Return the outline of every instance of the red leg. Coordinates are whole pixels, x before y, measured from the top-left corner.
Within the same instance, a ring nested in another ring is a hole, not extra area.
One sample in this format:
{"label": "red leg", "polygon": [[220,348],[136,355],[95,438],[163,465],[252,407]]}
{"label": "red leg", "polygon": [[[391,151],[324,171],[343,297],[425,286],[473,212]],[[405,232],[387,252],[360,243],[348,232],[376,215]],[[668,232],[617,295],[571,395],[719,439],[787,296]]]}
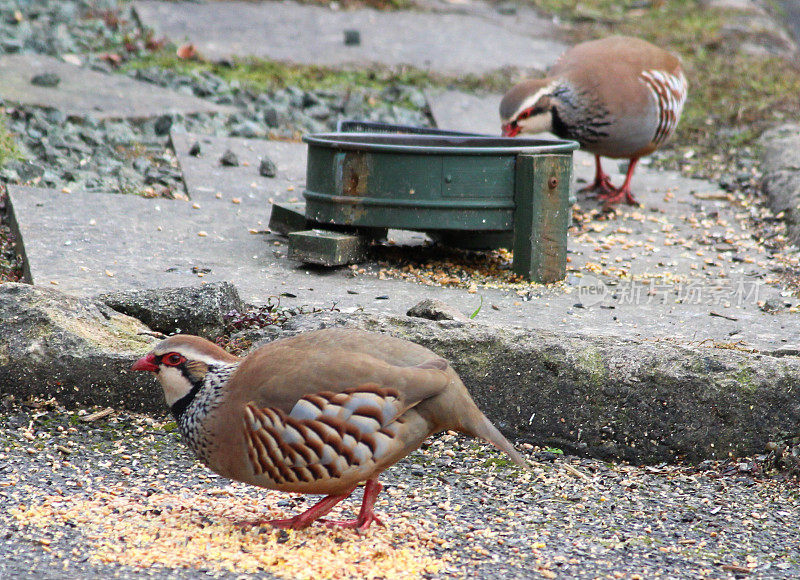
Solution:
{"label": "red leg", "polygon": [[599,155],[595,155],[596,169],[594,182],[590,185],[583,188],[579,191],[591,192],[589,191],[600,191],[601,195],[606,194],[610,194],[617,190],[611,185],[609,176],[603,172],[601,164],[601,159]]}
{"label": "red leg", "polygon": [[639,159],[635,158],[630,160],[625,180],[622,186],[611,193],[604,195],[599,195],[598,198],[603,199],[605,209],[624,201],[630,205],[639,205],[638,201],[633,196],[630,187],[632,176]]}
{"label": "red leg", "polygon": [[384,525],[378,517],[374,514],[373,509],[374,504],[378,495],[381,491],[383,486],[378,482],[377,477],[366,481],[362,504],[357,519],[345,521],[328,521],[325,523],[329,526],[352,528],[361,533],[365,532],[373,522],[382,526]]}
{"label": "red leg", "polygon": [[316,520],[330,512],[338,503],[350,496],[355,489],[355,486],[342,495],[328,495],[306,511],[296,516],[286,519],[277,519],[268,521],[269,524],[275,527],[289,529],[302,529],[307,527]]}

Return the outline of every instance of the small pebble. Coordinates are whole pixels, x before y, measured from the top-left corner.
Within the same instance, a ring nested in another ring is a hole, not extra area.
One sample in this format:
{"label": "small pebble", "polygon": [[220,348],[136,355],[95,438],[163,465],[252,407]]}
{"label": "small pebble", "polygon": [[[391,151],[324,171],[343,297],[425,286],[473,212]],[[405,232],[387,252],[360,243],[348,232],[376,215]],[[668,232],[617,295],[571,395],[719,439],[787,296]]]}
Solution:
{"label": "small pebble", "polygon": [[265,157],[261,159],[259,167],[259,175],[266,177],[275,177],[277,173],[277,167],[274,162],[270,159]]}
{"label": "small pebble", "polygon": [[58,86],[61,79],[56,73],[48,72],[44,73],[38,74],[32,77],[30,81],[32,85],[36,86],[52,88]]}
{"label": "small pebble", "polygon": [[231,167],[235,166],[239,166],[239,162],[238,157],[234,152],[230,150],[226,150],[220,159],[221,165]]}
{"label": "small pebble", "polygon": [[172,126],[173,120],[171,115],[161,115],[156,121],[154,125],[154,130],[157,135],[162,136],[168,134]]}
{"label": "small pebble", "polygon": [[361,40],[360,31],[355,29],[344,30],[344,44],[347,46],[357,46],[361,44]]}

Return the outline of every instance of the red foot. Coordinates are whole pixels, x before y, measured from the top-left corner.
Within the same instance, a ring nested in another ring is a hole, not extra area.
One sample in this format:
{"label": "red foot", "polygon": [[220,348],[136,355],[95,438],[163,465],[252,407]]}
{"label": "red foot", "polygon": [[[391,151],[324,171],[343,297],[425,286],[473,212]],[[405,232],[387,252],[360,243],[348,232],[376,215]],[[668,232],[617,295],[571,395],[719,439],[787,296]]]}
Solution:
{"label": "red foot", "polygon": [[319,520],[329,527],[337,527],[341,528],[354,529],[359,533],[365,533],[372,523],[384,527],[385,525],[374,513],[370,512],[369,514],[362,518],[362,516],[354,520]]}
{"label": "red foot", "polygon": [[578,190],[580,192],[599,192],[598,197],[601,195],[613,193],[616,190],[612,185],[608,176],[604,175],[600,181],[596,181],[589,185]]}
{"label": "red foot", "polygon": [[281,529],[294,529],[296,530],[303,529],[309,526],[314,520],[312,519],[308,521],[300,519],[303,514],[285,519],[280,519],[268,520],[266,523],[274,527]]}
{"label": "red foot", "polygon": [[616,190],[611,183],[609,177],[602,169],[600,157],[601,156],[595,155],[596,169],[595,178],[593,183],[579,190],[582,192],[593,192],[598,191],[602,193],[599,195],[610,194],[616,191]]}
{"label": "red foot", "polygon": [[265,522],[255,522],[258,526],[265,523],[280,529],[293,529],[297,530],[306,528],[316,521],[325,522],[327,526],[351,528],[360,533],[365,532],[373,522],[379,525],[384,525],[378,517],[373,513],[373,507],[377,497],[383,486],[378,482],[376,477],[366,481],[362,503],[357,519],[349,521],[328,521],[321,518],[331,511],[337,504],[351,495],[355,488],[354,486],[342,494],[326,496],[316,504],[304,512],[291,518],[270,520]]}
{"label": "red foot", "polygon": [[625,190],[621,188],[619,190],[615,189],[611,193],[598,195],[598,199],[603,200],[603,209],[608,209],[624,201],[628,204],[635,206],[640,205],[638,201],[634,197],[629,189]]}
{"label": "red foot", "polygon": [[375,501],[383,486],[375,479],[368,479],[365,485],[364,494],[360,511],[357,519],[346,521],[325,521],[326,525],[333,527],[341,527],[354,529],[359,533],[364,533],[374,521],[378,525],[385,526],[374,513],[373,509]]}
{"label": "red foot", "polygon": [[639,205],[638,201],[632,196],[630,185],[633,173],[638,162],[638,157],[630,160],[628,169],[624,183],[619,189],[614,189],[609,193],[599,194],[598,199],[604,200],[603,209],[609,209],[615,205],[621,203],[623,200],[630,205]]}
{"label": "red foot", "polygon": [[275,527],[283,529],[304,529],[329,512],[340,502],[348,497],[354,491],[355,486],[342,495],[330,495],[325,497],[316,504],[304,512],[291,518],[270,520],[267,523]]}

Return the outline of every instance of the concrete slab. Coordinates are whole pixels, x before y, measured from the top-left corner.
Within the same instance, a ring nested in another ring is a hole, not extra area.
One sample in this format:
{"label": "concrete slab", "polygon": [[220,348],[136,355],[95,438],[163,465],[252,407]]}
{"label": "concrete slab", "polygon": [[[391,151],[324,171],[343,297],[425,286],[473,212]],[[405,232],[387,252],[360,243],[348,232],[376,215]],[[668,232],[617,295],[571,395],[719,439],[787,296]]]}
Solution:
{"label": "concrete slab", "polygon": [[501,25],[507,30],[527,35],[535,32],[544,30],[548,31],[547,36],[557,38],[561,36],[562,30],[556,17],[550,17],[542,15],[533,7],[521,3],[503,2],[495,2],[483,0],[414,0],[414,6],[421,10],[441,14],[457,14],[475,16]]}
{"label": "concrete slab", "polygon": [[[214,137],[198,134],[177,132],[172,130],[171,141],[182,171],[187,193],[192,200],[199,203],[221,201],[230,206],[233,200],[239,200],[237,211],[249,212],[251,208],[261,213],[271,201],[301,201],[305,178],[307,146],[303,143],[237,138]],[[275,177],[264,177],[259,174],[260,160],[270,158],[278,166]],[[226,151],[234,152],[239,162],[239,166],[223,166],[219,161]],[[199,144],[199,154],[194,155],[190,153],[194,144]]]}
{"label": "concrete slab", "polygon": [[[554,25],[542,19],[531,20],[523,28],[515,15],[504,16],[498,13],[494,20],[468,14],[409,12],[383,12],[370,9],[339,11],[325,7],[289,2],[161,2],[149,0],[134,3],[141,22],[177,42],[192,41],[204,56],[211,58],[253,56],[294,63],[328,66],[383,64],[388,66],[409,65],[425,70],[454,75],[483,74],[505,67],[543,70],[551,65],[566,47],[554,38]],[[344,30],[359,30],[361,39],[360,45],[344,45]]]}
{"label": "concrete slab", "polygon": [[784,19],[783,20],[784,25],[790,34],[791,34],[795,44],[800,45],[800,6],[795,0],[779,0],[776,12],[783,15]]}
{"label": "concrete slab", "polygon": [[425,94],[434,120],[438,128],[457,131],[480,133],[494,135],[500,135],[500,126],[499,107],[502,95],[497,94],[477,95],[455,90],[442,91],[438,90],[427,90]]}
{"label": "concrete slab", "polygon": [[[287,293],[282,299],[286,305],[331,306],[334,302],[344,309],[375,308],[382,312],[403,312],[417,300],[417,296],[433,297],[439,294],[438,288],[421,288],[394,280],[354,277],[350,269],[321,270],[305,267],[287,259],[286,239],[279,236],[250,234],[263,229],[268,220],[269,208],[266,203],[260,210],[255,204],[247,211],[233,210],[231,202],[197,202],[146,198],[114,194],[77,192],[69,194],[54,190],[9,186],[12,226],[23,241],[28,281],[80,296],[87,296],[118,290],[187,286],[214,281],[234,281],[244,299],[254,303],[264,303],[267,297]],[[478,306],[474,296],[470,299],[468,310]]]}
{"label": "concrete slab", "polygon": [[23,238],[28,270],[26,274],[34,284],[51,285],[66,292],[86,296],[102,292],[199,284],[207,274],[209,280],[219,280],[214,274],[221,261],[213,256],[224,257],[226,275],[234,277],[241,275],[239,264],[248,265],[245,255],[264,249],[257,236],[248,234],[233,211],[233,218],[215,208],[195,209],[192,202],[162,199],[148,199],[131,195],[80,192],[68,193],[52,190],[14,187],[14,221]]}
{"label": "concrete slab", "polygon": [[[305,201],[302,195],[305,184],[307,147],[304,143],[214,136],[173,131],[171,135],[171,141],[182,171],[187,193],[194,203],[222,203],[226,212],[230,212],[233,203],[238,214],[246,214],[252,211],[259,216],[258,230],[266,230],[265,224],[269,224],[273,202],[294,205]],[[418,244],[428,239],[425,235],[393,230],[393,240],[405,244]],[[277,168],[277,174],[271,178],[260,176],[258,170],[260,161],[266,157],[274,162]],[[239,162],[239,166],[224,166],[218,161],[227,150],[235,154]],[[190,152],[195,144],[199,145],[200,153],[195,155]]]}
{"label": "concrete slab", "polygon": [[[188,95],[179,93],[121,75],[110,75],[79,67],[50,56],[26,54],[0,56],[0,97],[6,102],[59,109],[69,116],[81,117],[91,115],[97,118],[146,118],[171,113],[181,114],[227,112],[231,109]],[[43,86],[31,84],[32,77],[52,72],[60,78],[56,86]]]}
{"label": "concrete slab", "polygon": [[[356,269],[345,268],[330,270],[304,266],[287,259],[287,238],[265,233],[270,211],[269,197],[302,199],[304,173],[300,174],[298,144],[199,137],[203,157],[190,161],[186,152],[198,136],[173,136],[192,200],[180,201],[98,193],[73,193],[9,186],[10,204],[26,254],[30,281],[84,296],[113,290],[183,286],[213,281],[232,281],[246,301],[263,304],[268,296],[289,293],[281,299],[285,305],[328,307],[399,315],[424,298],[439,298],[469,315],[483,303],[477,322],[597,335],[637,337],[695,344],[708,340],[749,348],[769,350],[800,348],[800,324],[795,313],[785,310],[772,314],[761,308],[766,300],[781,305],[785,303],[762,249],[749,237],[724,193],[708,182],[682,178],[677,173],[649,171],[645,165],[635,173],[633,189],[645,207],[624,209],[620,214],[602,219],[585,214],[598,203],[579,194],[579,221],[569,237],[568,282],[549,286],[521,285],[507,289],[478,286],[472,290],[411,283],[398,278],[409,274],[401,265],[453,271],[439,252],[419,246],[419,234],[403,233],[417,245],[373,249],[372,260]],[[274,155],[284,186],[269,187],[270,179],[255,175],[259,153],[273,155],[275,146],[284,147],[287,158]],[[250,165],[219,169],[217,153],[233,146]],[[575,174],[586,181],[594,175],[591,156],[576,154]],[[609,163],[605,164],[616,181],[622,177]]]}

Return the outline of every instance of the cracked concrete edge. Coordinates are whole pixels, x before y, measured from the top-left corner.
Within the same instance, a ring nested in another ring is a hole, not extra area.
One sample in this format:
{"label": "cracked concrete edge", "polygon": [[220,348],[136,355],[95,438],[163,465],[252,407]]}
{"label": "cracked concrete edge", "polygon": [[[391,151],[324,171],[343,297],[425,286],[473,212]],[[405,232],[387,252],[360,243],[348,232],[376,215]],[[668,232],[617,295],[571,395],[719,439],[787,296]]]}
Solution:
{"label": "cracked concrete edge", "polygon": [[452,362],[480,407],[499,428],[513,438],[605,459],[617,458],[635,462],[692,461],[762,453],[767,442],[796,435],[800,427],[800,359],[795,355],[779,356],[703,346],[682,345],[664,341],[642,341],[616,337],[569,336],[552,332],[494,327],[459,321],[432,322],[413,317],[329,314],[294,317],[276,338],[327,326],[344,326],[389,333],[424,345]]}
{"label": "cracked concrete edge", "polygon": [[115,311],[103,304],[88,299],[72,297],[52,289],[16,283],[1,283],[0,288],[0,395],[12,395],[22,400],[32,397],[55,398],[66,405],[99,405],[150,411],[163,410],[163,397],[149,377],[137,376],[145,373],[128,373],[132,363],[149,350],[156,340],[149,329],[138,320]]}
{"label": "cracked concrete edge", "polygon": [[790,241],[796,245],[800,245],[800,124],[784,124],[765,131],[759,141],[763,149],[761,164],[763,174],[762,185],[769,207],[777,214],[783,213],[783,218],[787,224],[787,230]]}
{"label": "cracked concrete edge", "polygon": [[195,286],[136,290],[102,293],[94,297],[95,300],[123,314],[136,318],[152,330],[163,334],[184,333],[198,335],[213,341],[225,332],[226,321],[225,317],[230,311],[242,312],[245,308],[235,286],[229,282],[212,282],[212,283]]}
{"label": "cracked concrete edge", "polygon": [[22,276],[22,281],[29,284],[33,283],[30,268],[30,262],[26,251],[20,226],[10,199],[8,199],[6,205],[5,212],[0,214],[0,218],[4,218],[6,224],[9,228],[11,232],[13,241],[13,247],[15,252],[22,262],[23,267]]}
{"label": "cracked concrete edge", "polygon": [[[673,342],[571,334],[483,325],[470,321],[448,320],[436,322],[413,317],[328,312],[295,316],[281,329],[274,327],[242,335],[254,344],[324,327],[342,326],[389,333],[429,348],[451,361],[478,403],[494,423],[510,437],[605,459],[623,459],[634,462],[691,461],[761,453],[767,442],[796,436],[800,427],[800,351],[749,352]],[[130,372],[130,365],[156,341],[138,320],[121,314],[94,300],[69,296],[48,288],[12,283],[0,284],[0,393],[27,396],[54,397],[65,405],[100,405],[161,415],[165,410],[160,388],[152,377]]]}

